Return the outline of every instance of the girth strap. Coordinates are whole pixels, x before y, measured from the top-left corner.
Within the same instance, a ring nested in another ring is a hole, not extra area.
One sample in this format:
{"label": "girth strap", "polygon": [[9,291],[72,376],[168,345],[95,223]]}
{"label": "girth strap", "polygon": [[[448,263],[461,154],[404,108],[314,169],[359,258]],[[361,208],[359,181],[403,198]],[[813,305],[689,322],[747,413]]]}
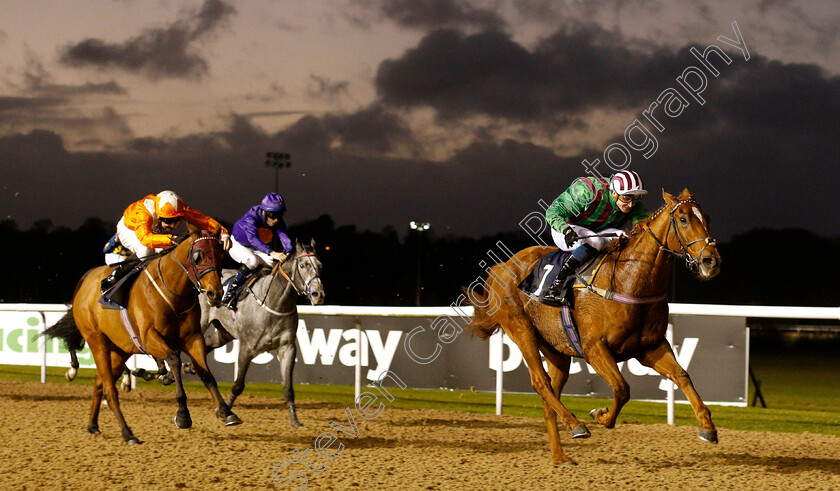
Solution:
{"label": "girth strap", "polygon": [[146,354],[146,353],[140,342],[139,338],[134,330],[128,315],[126,308],[120,308],[120,316],[124,326],[126,330],[129,335],[131,340],[135,346],[139,349],[141,353]]}

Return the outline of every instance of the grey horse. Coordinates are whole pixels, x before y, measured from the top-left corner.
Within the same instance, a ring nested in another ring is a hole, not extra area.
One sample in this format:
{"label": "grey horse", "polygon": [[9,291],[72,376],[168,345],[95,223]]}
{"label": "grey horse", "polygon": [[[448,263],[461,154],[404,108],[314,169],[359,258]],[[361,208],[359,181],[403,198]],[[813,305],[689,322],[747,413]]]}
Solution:
{"label": "grey horse", "polygon": [[[238,360],[239,369],[227,405],[232,407],[235,400],[244,390],[246,373],[253,358],[262,353],[274,350],[281,365],[281,375],[284,386],[284,394],[289,410],[291,427],[303,426],[297,419],[292,376],[297,352],[296,337],[298,322],[297,299],[304,294],[313,306],[324,304],[325,296],[320,274],[322,266],[315,252],[314,238],[308,246],[296,242],[293,254],[279,268],[276,264],[271,274],[263,275],[245,288],[245,297],[240,299],[235,313],[225,306],[211,307],[202,305],[201,324],[208,352],[235,339],[240,341]],[[235,274],[236,270],[223,270],[223,280]]]}

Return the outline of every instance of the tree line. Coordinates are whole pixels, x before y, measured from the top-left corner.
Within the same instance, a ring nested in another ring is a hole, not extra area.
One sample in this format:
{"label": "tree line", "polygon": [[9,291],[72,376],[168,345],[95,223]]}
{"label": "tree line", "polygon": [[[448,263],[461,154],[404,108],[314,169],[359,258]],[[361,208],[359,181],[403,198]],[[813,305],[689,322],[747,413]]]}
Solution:
{"label": "tree line", "polygon": [[[397,230],[389,227],[377,232],[359,230],[353,225],[337,226],[328,215],[290,226],[289,235],[307,243],[314,237],[319,258],[324,266],[322,273],[328,304],[351,305],[412,306],[417,304],[418,265],[421,290],[419,304],[426,306],[450,305],[461,293],[461,288],[486,276],[485,269],[492,262],[492,254],[506,260],[498,244],[513,252],[535,244],[533,239],[522,231],[501,233],[481,238],[437,236],[434,231],[410,232],[402,238]],[[760,305],[835,306],[840,305],[840,238],[826,238],[801,229],[754,229],[717,245],[723,259],[720,275],[708,282],[698,281],[677,259],[670,288],[671,300],[676,302]],[[48,219],[35,222],[29,230],[21,230],[13,220],[0,221],[0,250],[3,260],[0,303],[69,303],[76,285],[86,270],[104,263],[102,248],[115,231],[115,224],[89,217],[77,230],[54,226]],[[234,263],[226,257],[225,267],[234,267]]]}

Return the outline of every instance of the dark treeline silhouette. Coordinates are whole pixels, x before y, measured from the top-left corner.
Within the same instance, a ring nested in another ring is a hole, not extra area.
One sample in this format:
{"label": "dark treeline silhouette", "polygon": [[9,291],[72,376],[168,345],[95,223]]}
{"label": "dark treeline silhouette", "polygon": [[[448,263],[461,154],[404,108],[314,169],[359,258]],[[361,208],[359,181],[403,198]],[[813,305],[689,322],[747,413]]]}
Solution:
{"label": "dark treeline silhouette", "polygon": [[[329,304],[356,305],[411,306],[416,304],[418,253],[418,240],[420,247],[421,305],[450,305],[461,295],[461,288],[485,276],[485,269],[495,262],[494,258],[507,259],[508,253],[536,244],[525,232],[509,232],[479,239],[468,238],[438,237],[433,229],[422,233],[411,231],[403,236],[391,227],[378,232],[360,231],[353,225],[336,226],[329,216],[324,215],[315,220],[290,226],[289,235],[302,241],[316,240],[318,254],[325,267],[322,274]],[[764,305],[835,306],[840,305],[840,239],[823,238],[805,230],[791,229],[778,230],[756,229],[734,237],[729,242],[719,244],[723,265],[720,276],[708,282],[695,280],[678,259],[673,275],[672,300],[677,302]],[[78,230],[55,226],[48,220],[41,220],[24,232],[12,220],[0,221],[0,249],[4,281],[0,282],[0,303],[64,303],[70,301],[77,281],[86,270],[103,263],[102,247],[115,230],[115,224],[90,217]],[[226,267],[234,266],[228,257]]]}

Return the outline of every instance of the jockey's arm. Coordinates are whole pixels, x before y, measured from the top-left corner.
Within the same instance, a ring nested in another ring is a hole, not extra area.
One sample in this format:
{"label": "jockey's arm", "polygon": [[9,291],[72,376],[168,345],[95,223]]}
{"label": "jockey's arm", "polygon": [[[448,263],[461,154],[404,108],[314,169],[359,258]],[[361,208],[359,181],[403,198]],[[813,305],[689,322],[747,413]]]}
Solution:
{"label": "jockey's arm", "polygon": [[563,232],[573,218],[583,213],[594,198],[592,191],[578,178],[552,203],[546,211],[546,218],[550,226],[555,230],[559,232]]}
{"label": "jockey's arm", "polygon": [[198,210],[186,208],[184,217],[189,223],[204,230],[219,231],[220,240],[225,251],[229,250],[231,243],[228,230],[224,227],[216,220],[211,217],[205,215]]}

